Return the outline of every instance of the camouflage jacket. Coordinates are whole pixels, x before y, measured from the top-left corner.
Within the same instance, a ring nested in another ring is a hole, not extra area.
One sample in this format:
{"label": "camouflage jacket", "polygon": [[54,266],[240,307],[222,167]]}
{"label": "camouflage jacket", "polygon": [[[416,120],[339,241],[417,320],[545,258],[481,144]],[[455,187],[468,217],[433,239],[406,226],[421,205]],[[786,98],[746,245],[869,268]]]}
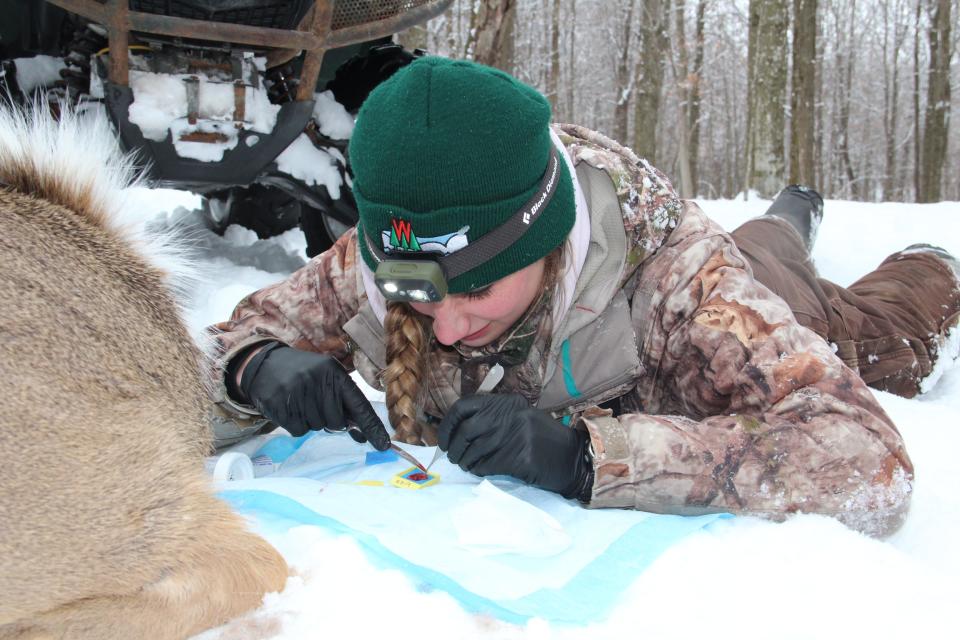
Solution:
{"label": "camouflage jacket", "polygon": [[[693,203],[679,200],[667,180],[646,162],[605,137],[581,127],[561,124],[557,130],[573,162],[589,207],[591,222],[590,248],[573,297],[556,327],[548,310],[554,301],[547,292],[505,336],[480,349],[459,349],[433,344],[429,357],[425,414],[440,417],[462,393],[470,393],[493,362],[501,362],[508,372],[496,392],[516,392],[557,417],[589,432],[594,453],[595,480],[590,507],[619,507],[685,515],[718,512],[758,515],[778,519],[794,512],[827,514],[871,535],[886,535],[900,526],[909,506],[913,469],[897,430],[858,375],[843,364],[822,338],[798,324],[786,303],[754,280],[749,266],[730,238]],[[377,387],[384,363],[383,330],[365,297],[354,231],[285,281],[252,294],[238,305],[230,320],[211,327],[217,361],[215,400],[239,413],[256,413],[227,399],[221,378],[224,364],[247,345],[274,338],[298,348],[330,353]]]}

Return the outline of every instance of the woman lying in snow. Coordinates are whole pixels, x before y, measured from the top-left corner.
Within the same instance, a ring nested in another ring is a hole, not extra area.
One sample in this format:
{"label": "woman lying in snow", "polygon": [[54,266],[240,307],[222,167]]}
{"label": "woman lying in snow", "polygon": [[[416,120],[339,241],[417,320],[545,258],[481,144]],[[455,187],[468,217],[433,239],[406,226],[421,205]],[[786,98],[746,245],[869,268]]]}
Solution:
{"label": "woman lying in snow", "polygon": [[[254,293],[240,303],[230,320],[211,327],[217,356],[215,401],[240,423],[260,414],[294,433],[354,423],[378,450],[389,446],[389,435],[346,372],[355,368],[373,386],[385,390],[396,440],[439,445],[454,463],[478,475],[507,474],[593,507],[618,507],[679,514],[726,512],[781,518],[790,512],[825,513],[871,535],[886,535],[901,525],[909,505],[913,468],[898,432],[866,385],[912,397],[931,370],[960,311],[956,261],[946,252],[925,246],[899,252],[847,290],[817,278],[808,252],[823,205],[817,193],[794,186],[784,191],[768,213],[727,235],[692,202],[680,200],[662,174],[621,145],[581,126],[550,125],[550,107],[539,93],[502,72],[468,62],[429,57],[415,61],[373,92],[361,110],[349,148],[361,224],[286,281]],[[497,363],[506,373],[493,393],[475,393]]]}

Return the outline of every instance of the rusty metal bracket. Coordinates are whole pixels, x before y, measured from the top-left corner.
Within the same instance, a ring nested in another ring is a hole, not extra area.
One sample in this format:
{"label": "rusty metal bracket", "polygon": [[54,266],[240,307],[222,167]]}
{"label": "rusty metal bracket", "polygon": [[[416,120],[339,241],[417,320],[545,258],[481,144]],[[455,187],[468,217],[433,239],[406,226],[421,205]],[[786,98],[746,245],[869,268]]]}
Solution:
{"label": "rusty metal bracket", "polygon": [[129,11],[128,0],[108,0],[107,8],[110,13],[110,19],[106,24],[108,31],[108,39],[110,59],[110,66],[109,75],[112,82],[116,82],[121,79],[124,86],[128,85],[129,69],[128,47],[129,43],[129,31],[127,25],[127,18]]}
{"label": "rusty metal bracket", "polygon": [[307,52],[297,94],[297,100],[311,99],[321,61],[325,50],[365,41],[391,34],[427,20],[445,11],[454,0],[429,0],[398,15],[332,30],[331,25],[334,3],[342,0],[317,0],[314,5],[313,16],[308,29],[304,29],[305,20],[297,30],[288,30],[191,19],[132,11],[127,0],[46,0],[60,8],[106,26],[109,32],[110,64],[110,82],[120,86],[129,86],[129,62],[126,54],[131,31],[246,45],[270,49],[303,50]]}
{"label": "rusty metal bracket", "polygon": [[187,117],[189,125],[196,125],[199,115],[199,91],[200,79],[196,76],[192,76],[183,80],[185,86],[187,106]]}
{"label": "rusty metal bracket", "polygon": [[207,144],[214,143],[223,143],[229,140],[227,136],[218,132],[212,132],[195,131],[183,133],[178,140],[185,142],[195,142]]}
{"label": "rusty metal bracket", "polygon": [[236,123],[238,128],[242,126],[242,124],[245,119],[245,100],[246,86],[241,79],[234,82],[234,114],[233,118]]}
{"label": "rusty metal bracket", "polygon": [[[320,47],[308,50],[304,58],[296,99],[301,100],[313,99],[313,95],[326,47]],[[323,42],[327,39],[333,12],[333,2],[322,2],[314,5],[313,10],[313,15],[310,25],[310,31]]]}

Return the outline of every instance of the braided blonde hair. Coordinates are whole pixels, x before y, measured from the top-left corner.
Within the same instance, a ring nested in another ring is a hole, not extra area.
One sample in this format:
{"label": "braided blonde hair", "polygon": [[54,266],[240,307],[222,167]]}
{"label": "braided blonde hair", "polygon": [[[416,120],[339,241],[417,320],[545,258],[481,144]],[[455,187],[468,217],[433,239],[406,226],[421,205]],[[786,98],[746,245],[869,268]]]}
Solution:
{"label": "braided blonde hair", "polygon": [[[395,431],[394,439],[401,442],[412,444],[436,445],[437,440],[436,428],[419,420],[419,414],[422,408],[422,391],[421,384],[426,368],[426,358],[432,335],[429,318],[418,313],[406,303],[392,302],[388,304],[384,325],[386,336],[386,355],[387,365],[383,375],[389,419]],[[542,290],[552,291],[561,280],[567,252],[565,242],[545,256]],[[555,299],[553,304],[562,304],[562,300]]]}
{"label": "braided blonde hair", "polygon": [[425,318],[406,303],[388,302],[384,326],[386,334],[386,353],[387,365],[383,375],[389,419],[395,430],[394,439],[408,444],[436,444],[435,430],[426,428],[418,419],[420,408],[421,378],[424,369],[426,352],[432,333],[428,327]]}

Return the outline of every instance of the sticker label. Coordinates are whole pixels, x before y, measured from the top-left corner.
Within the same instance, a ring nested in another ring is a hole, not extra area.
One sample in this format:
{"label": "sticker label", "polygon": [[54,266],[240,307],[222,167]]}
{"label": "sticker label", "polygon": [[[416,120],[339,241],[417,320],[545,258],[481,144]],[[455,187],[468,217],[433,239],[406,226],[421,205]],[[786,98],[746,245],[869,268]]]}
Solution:
{"label": "sticker label", "polygon": [[407,489],[418,489],[436,484],[440,479],[439,475],[430,473],[425,473],[417,467],[410,467],[409,469],[397,474],[392,478],[391,483],[395,487]]}

